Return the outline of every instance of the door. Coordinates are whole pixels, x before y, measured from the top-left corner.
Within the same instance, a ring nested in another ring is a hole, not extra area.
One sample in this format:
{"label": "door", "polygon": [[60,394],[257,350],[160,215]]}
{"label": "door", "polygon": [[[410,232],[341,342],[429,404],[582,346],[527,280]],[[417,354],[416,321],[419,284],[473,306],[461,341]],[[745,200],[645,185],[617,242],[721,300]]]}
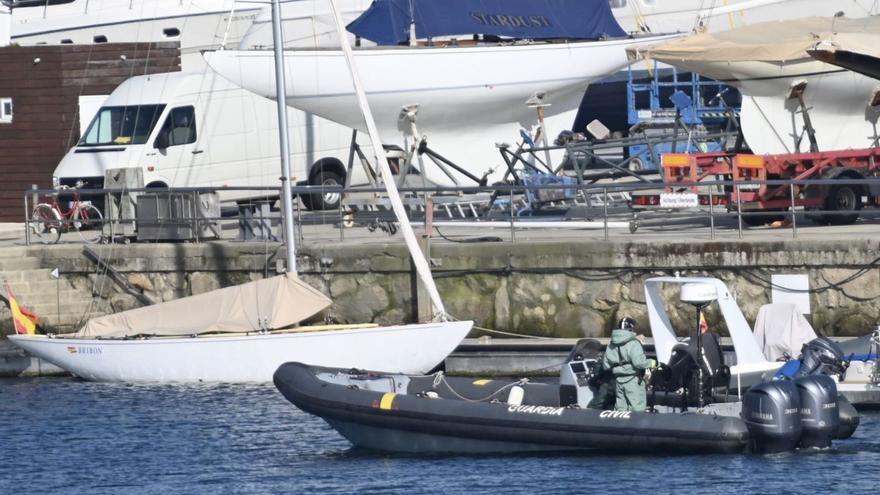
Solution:
{"label": "door", "polygon": [[199,162],[204,150],[200,148],[198,141],[198,133],[195,117],[195,111],[193,106],[179,106],[171,109],[161,127],[153,143],[153,150],[147,154],[145,179],[149,183],[148,176],[161,176],[169,187],[184,187],[190,185],[195,172],[194,167]]}

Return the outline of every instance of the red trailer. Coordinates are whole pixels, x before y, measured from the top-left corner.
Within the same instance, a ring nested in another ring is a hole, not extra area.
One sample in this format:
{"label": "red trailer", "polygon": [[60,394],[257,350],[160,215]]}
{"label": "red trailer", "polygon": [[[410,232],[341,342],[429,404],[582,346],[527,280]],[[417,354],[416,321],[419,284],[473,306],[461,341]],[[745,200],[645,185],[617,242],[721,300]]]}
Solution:
{"label": "red trailer", "polygon": [[[662,156],[662,179],[666,185],[664,193],[633,194],[633,208],[638,209],[676,209],[705,207],[711,204],[745,212],[782,212],[794,207],[809,210],[823,210],[827,213],[811,214],[810,218],[820,224],[848,224],[856,221],[866,200],[873,205],[880,194],[880,184],[860,180],[878,176],[880,148],[855,150],[769,155],[719,153],[687,154],[668,154]],[[789,180],[806,182],[794,185],[750,184],[736,184],[743,181]],[[745,222],[756,225],[778,219],[770,215],[742,217]],[[699,184],[706,180],[732,181],[733,185],[720,188],[710,188]],[[829,180],[841,180],[840,184],[828,183]]]}

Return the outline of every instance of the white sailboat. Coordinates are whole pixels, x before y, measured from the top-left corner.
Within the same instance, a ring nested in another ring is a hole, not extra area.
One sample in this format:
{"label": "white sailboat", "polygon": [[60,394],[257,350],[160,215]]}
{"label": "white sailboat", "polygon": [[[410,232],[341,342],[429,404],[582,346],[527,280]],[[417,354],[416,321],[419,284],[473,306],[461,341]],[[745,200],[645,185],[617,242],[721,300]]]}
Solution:
{"label": "white sailboat", "polygon": [[442,361],[460,342],[471,328],[471,322],[445,322],[381,327],[375,324],[353,325],[313,325],[293,326],[328,307],[333,302],[291,273],[176,300],[92,319],[75,334],[62,336],[36,335],[10,335],[9,340],[28,352],[86,380],[120,382],[269,382],[277,367],[289,360],[326,363],[334,366],[426,372]]}
{"label": "white sailboat", "polygon": [[[445,358],[470,331],[473,321],[448,321],[443,303],[435,286],[426,260],[418,248],[399,199],[386,160],[379,162],[397,214],[420,279],[431,298],[436,322],[385,327],[369,325],[316,326],[290,327],[325,308],[331,301],[295,276],[289,153],[286,132],[281,133],[282,178],[288,274],[92,320],[71,338],[26,334],[9,336],[11,341],[34,355],[87,379],[107,381],[154,382],[268,382],[279,365],[287,361],[300,361],[320,365],[419,373],[427,372]],[[284,75],[281,42],[276,42],[277,83],[283,95]],[[275,40],[282,40],[279,18],[279,0],[273,0]],[[287,111],[281,99],[278,103],[279,129],[287,130]]]}
{"label": "white sailboat", "polygon": [[[839,17],[815,18],[763,23],[720,33],[694,35],[686,39],[630,50],[631,56],[661,61],[735,86],[744,94],[741,117],[741,122],[746,142],[756,154],[792,153],[798,149],[797,140],[802,139],[806,144],[804,116],[798,97],[803,98],[803,106],[808,109],[819,151],[873,147],[877,141],[877,122],[880,110],[871,104],[877,83],[874,79],[813,59],[808,52],[824,34],[877,32],[880,27],[880,17],[853,19]],[[802,144],[799,151],[809,151],[809,145]]]}
{"label": "white sailboat", "polygon": [[[626,66],[625,48],[672,38],[678,34],[663,37],[600,39],[554,42],[473,43],[469,41],[433,46],[389,46],[365,47],[354,51],[354,58],[362,76],[365,94],[375,115],[378,135],[384,144],[405,145],[413,140],[414,131],[403,108],[418,107],[415,117],[419,134],[428,135],[428,145],[447,158],[467,169],[476,177],[487,176],[489,183],[502,177],[506,170],[495,143],[517,141],[520,129],[536,122],[536,111],[525,102],[534,95],[542,93],[547,126],[556,131],[570,128],[584,92],[591,81],[604,77]],[[342,50],[285,50],[287,104],[358,130],[367,130],[357,109],[357,100]],[[278,94],[267,76],[274,68],[271,52],[258,50],[227,50],[205,53],[208,64],[222,76],[257,94],[275,99]],[[429,181],[438,184],[470,183],[464,175],[450,170],[448,174],[434,166],[421,171]],[[606,4],[595,4],[595,13],[621,33]],[[473,32],[462,33],[470,38]]]}

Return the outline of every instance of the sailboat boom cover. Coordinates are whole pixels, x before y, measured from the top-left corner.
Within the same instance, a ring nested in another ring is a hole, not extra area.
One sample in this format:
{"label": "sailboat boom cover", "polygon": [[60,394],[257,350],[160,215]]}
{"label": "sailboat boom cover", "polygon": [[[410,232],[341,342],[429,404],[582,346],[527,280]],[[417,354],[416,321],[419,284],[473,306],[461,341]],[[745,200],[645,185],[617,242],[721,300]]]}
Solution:
{"label": "sailboat boom cover", "polygon": [[358,18],[347,26],[349,32],[382,45],[394,45],[408,42],[411,20],[415,20],[415,30],[417,38],[431,38],[445,36],[491,35],[521,39],[562,39],[581,40],[625,36],[626,34],[616,21],[606,0],[442,0],[374,0],[371,6]]}
{"label": "sailboat boom cover", "polygon": [[333,302],[317,290],[302,281],[293,272],[264,279],[219,289],[162,303],[91,319],[75,336],[82,338],[90,337],[119,338],[147,335],[162,336],[196,334],[211,332],[230,333],[277,329],[293,325],[310,317],[328,307]]}

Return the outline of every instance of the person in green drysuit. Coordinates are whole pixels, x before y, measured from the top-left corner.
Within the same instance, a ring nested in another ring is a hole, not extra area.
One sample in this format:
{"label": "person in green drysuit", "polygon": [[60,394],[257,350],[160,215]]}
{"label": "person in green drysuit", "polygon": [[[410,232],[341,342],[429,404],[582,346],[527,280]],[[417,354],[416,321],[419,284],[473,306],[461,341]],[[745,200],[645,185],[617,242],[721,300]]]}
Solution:
{"label": "person in green drysuit", "polygon": [[615,378],[616,386],[616,398],[615,409],[644,412],[647,408],[646,391],[643,375],[645,370],[656,367],[656,361],[646,358],[643,348],[635,332],[635,320],[629,317],[625,317],[620,320],[619,328],[613,330],[610,343],[605,351],[602,362],[602,368],[611,371]]}

